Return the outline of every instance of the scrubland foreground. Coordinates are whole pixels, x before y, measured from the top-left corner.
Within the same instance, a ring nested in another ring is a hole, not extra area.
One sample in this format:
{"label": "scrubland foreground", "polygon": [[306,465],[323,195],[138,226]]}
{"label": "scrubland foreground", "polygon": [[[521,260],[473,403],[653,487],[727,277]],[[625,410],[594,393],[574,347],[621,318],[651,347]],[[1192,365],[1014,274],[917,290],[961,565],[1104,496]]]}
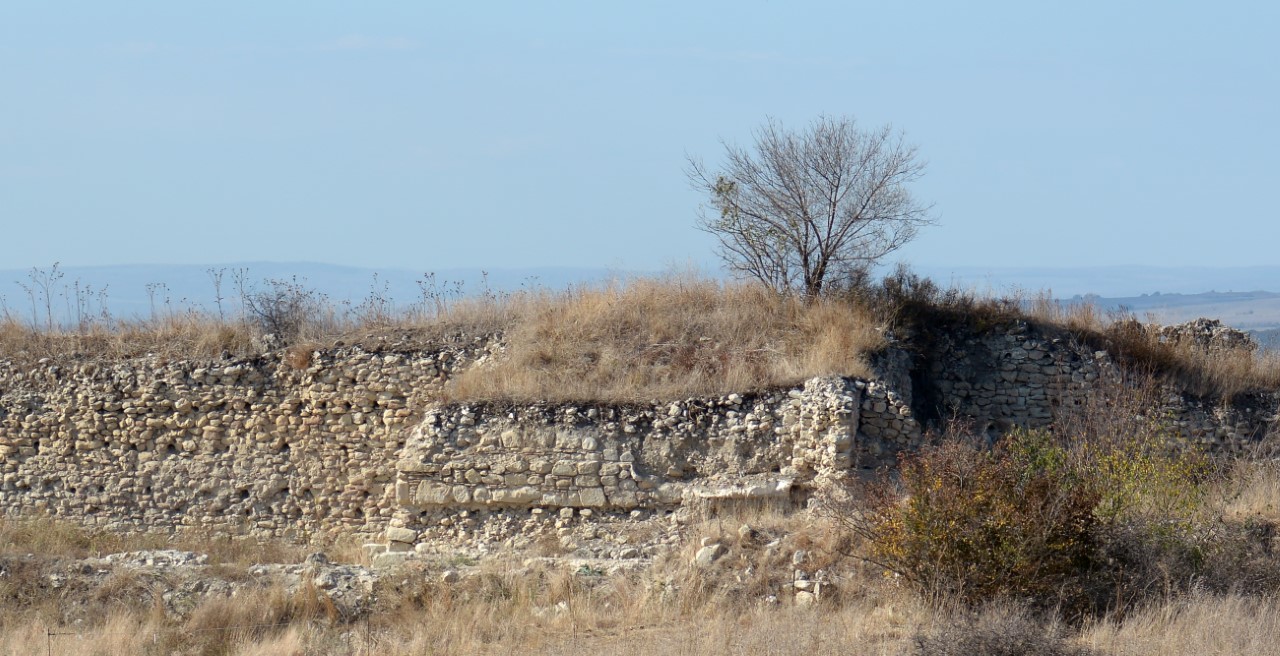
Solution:
{"label": "scrubland foreground", "polygon": [[[1222,396],[1280,384],[1280,365],[1262,356],[1197,351],[1129,318],[1101,317],[1089,308],[942,292],[923,280],[901,274],[807,304],[751,288],[680,279],[605,288],[460,300],[399,315],[374,302],[356,319],[335,319],[296,288],[274,307],[279,313],[224,321],[194,312],[67,331],[9,317],[0,332],[3,357],[13,362],[42,358],[130,357],[141,353],[222,355],[285,347],[304,361],[316,339],[381,339],[394,333],[429,340],[455,334],[501,334],[501,351],[451,381],[449,398],[629,400],[768,388],[819,374],[866,375],[872,355],[896,335],[924,331],[940,315],[980,326],[1027,319],[1056,323],[1144,373],[1095,395],[1092,403],[1038,431],[1015,430],[993,445],[970,438],[960,421],[873,481],[849,480],[788,507],[696,507],[615,518],[560,514],[548,541],[523,552],[500,550],[410,561],[399,569],[370,570],[356,545],[311,546],[259,543],[223,535],[124,535],[97,533],[47,518],[9,518],[0,523],[0,654],[423,654],[427,653],[674,654],[1129,654],[1280,653],[1280,559],[1274,550],[1280,515],[1280,468],[1263,441],[1251,452],[1227,456],[1204,453],[1171,439],[1160,419],[1143,413],[1152,391],[1171,380],[1194,393]],[[598,536],[602,529],[651,548],[626,561],[576,558],[573,536]]]}
{"label": "scrubland foreground", "polygon": [[48,519],[6,519],[0,526],[0,654],[424,654],[428,653],[679,654],[865,653],[870,654],[1280,654],[1280,559],[1274,551],[1280,516],[1280,463],[1256,454],[1218,458],[1163,442],[1160,426],[1136,416],[1125,400],[1112,398],[1092,409],[1085,424],[1068,420],[1048,431],[1016,431],[994,447],[968,440],[958,428],[874,481],[851,481],[795,507],[698,507],[613,518],[559,515],[553,537],[597,536],[599,523],[638,545],[663,545],[652,557],[610,560],[578,558],[571,539],[547,540],[526,550],[440,556],[378,571],[362,566],[362,552],[351,545],[329,545],[327,558],[299,545],[259,543],[223,535],[131,536],[94,532]]}
{"label": "scrubland foreground", "polygon": [[[890,508],[868,500],[837,502],[825,510],[758,509],[711,517],[685,512],[636,521],[635,534],[673,533],[679,539],[653,561],[584,563],[569,554],[546,557],[544,552],[439,559],[370,574],[369,594],[362,601],[334,602],[325,571],[365,571],[358,565],[333,565],[294,546],[221,541],[209,557],[166,567],[180,552],[151,551],[113,559],[91,559],[94,554],[164,546],[200,548],[202,539],[102,536],[50,520],[5,520],[0,530],[0,653],[76,655],[415,655],[423,653],[672,653],[677,656],[752,653],[881,653],[885,655],[1197,655],[1204,653],[1280,653],[1280,561],[1274,553],[1280,468],[1274,463],[1215,464],[1195,475],[1193,502],[1168,487],[1185,482],[1186,462],[1153,458],[1145,467],[1160,469],[1155,485],[1121,472],[1109,492],[1134,492],[1142,501],[1123,510],[1126,518],[1095,534],[1075,523],[1058,524],[1061,500],[1001,509],[1006,500],[983,501],[978,492],[954,505],[898,499]],[[942,449],[921,455],[916,469],[943,465],[951,478],[967,466],[1005,468],[979,451]],[[1002,496],[1011,480],[980,474],[964,482]],[[846,521],[878,521],[889,516],[907,521],[860,536]],[[950,493],[950,484],[918,470],[903,477]],[[269,577],[264,561],[294,562],[294,576]],[[1170,504],[1179,508],[1178,520],[1148,524],[1149,514]],[[1080,605],[1079,590],[1100,585],[1097,606]],[[909,541],[920,553],[895,562],[891,552]],[[330,550],[334,560],[358,560],[357,550]],[[1104,542],[1086,547],[1059,537],[1089,538]],[[934,570],[920,576],[921,559],[933,559]],[[1108,521],[1099,516],[1082,521],[1094,527]],[[887,569],[865,559],[889,559]]]}

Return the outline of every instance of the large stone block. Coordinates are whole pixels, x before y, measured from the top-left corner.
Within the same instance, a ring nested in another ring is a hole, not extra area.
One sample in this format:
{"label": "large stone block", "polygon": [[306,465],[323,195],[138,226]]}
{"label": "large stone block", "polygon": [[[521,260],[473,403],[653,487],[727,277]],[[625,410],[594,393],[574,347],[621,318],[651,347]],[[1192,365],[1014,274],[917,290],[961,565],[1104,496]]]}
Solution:
{"label": "large stone block", "polygon": [[596,508],[604,508],[608,504],[604,488],[594,487],[592,488],[585,488],[578,491],[578,492],[581,507]]}
{"label": "large stone block", "polygon": [[431,481],[424,481],[419,484],[414,500],[417,505],[428,506],[439,506],[448,504],[453,498],[453,490],[451,486]]}
{"label": "large stone block", "polygon": [[386,539],[390,542],[395,542],[411,544],[417,540],[418,532],[411,529],[400,527],[388,527],[385,532]]}

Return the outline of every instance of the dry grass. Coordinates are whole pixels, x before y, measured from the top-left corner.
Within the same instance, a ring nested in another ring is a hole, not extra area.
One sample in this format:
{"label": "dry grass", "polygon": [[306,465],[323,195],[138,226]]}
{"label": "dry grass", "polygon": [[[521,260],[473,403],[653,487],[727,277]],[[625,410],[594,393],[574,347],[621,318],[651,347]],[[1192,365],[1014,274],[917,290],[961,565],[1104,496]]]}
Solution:
{"label": "dry grass", "polygon": [[[70,521],[44,517],[0,517],[0,556],[18,556],[36,554],[42,557],[75,558],[99,557],[106,554],[157,549],[176,549],[208,554],[210,563],[240,565],[298,562],[318,548],[281,540],[270,540],[190,529],[182,530],[176,533],[156,532],[126,532],[97,529]],[[352,561],[363,557],[355,542],[324,545],[335,558]]]}
{"label": "dry grass", "polygon": [[[402,656],[421,654],[641,654],[702,655],[824,653],[942,656],[965,653],[1056,656],[1102,654],[1280,653],[1280,609],[1271,595],[1174,595],[1120,616],[1077,627],[1008,603],[967,610],[922,597],[872,569],[841,557],[849,546],[827,521],[804,512],[742,510],[682,524],[683,543],[647,569],[630,574],[604,575],[563,565],[525,564],[518,558],[486,561],[456,584],[444,584],[434,568],[385,578],[377,591],[377,604],[366,620],[339,617],[318,591],[305,587],[292,595],[276,587],[245,591],[231,599],[211,598],[186,617],[171,617],[144,603],[130,607],[107,598],[146,595],[99,594],[88,597],[103,610],[79,614],[80,623],[68,623],[58,607],[34,605],[0,607],[0,654],[43,653],[48,644],[53,654],[339,655]],[[796,607],[790,595],[792,560],[797,550],[806,551],[801,567],[811,573],[824,569],[835,586],[815,609]],[[1240,485],[1214,488],[1226,496],[1231,489],[1275,489],[1280,469],[1242,466],[1229,469]],[[689,562],[705,537],[729,548],[713,567],[700,569]],[[1239,514],[1257,516],[1271,511],[1244,501],[1237,499]],[[145,581],[120,580],[113,589],[146,590]]]}
{"label": "dry grass", "polygon": [[1118,621],[1100,623],[1083,632],[1081,642],[1101,652],[1129,656],[1200,656],[1206,654],[1247,654],[1254,656],[1280,654],[1280,605],[1274,597],[1230,595],[1198,595],[1183,599],[1179,599],[1151,607]]}
{"label": "dry grass", "polygon": [[1199,595],[1155,605],[1124,618],[1099,623],[1077,630],[1008,606],[963,613],[935,609],[883,582],[866,581],[860,595],[812,610],[783,604],[728,607],[715,604],[692,608],[660,601],[640,583],[624,579],[593,587],[563,573],[548,582],[522,573],[520,582],[493,573],[494,581],[470,580],[439,596],[431,607],[347,625],[327,620],[321,607],[309,607],[275,589],[233,600],[210,602],[188,621],[177,621],[141,611],[119,611],[90,626],[55,626],[36,616],[8,613],[0,625],[0,654],[43,653],[47,641],[55,654],[100,654],[104,656],[175,653],[221,655],[281,654],[336,655],[498,654],[527,653],[578,655],[670,654],[692,656],[746,654],[842,653],[937,656],[955,654],[1114,654],[1119,655],[1280,654],[1280,610],[1272,598]]}
{"label": "dry grass", "polygon": [[395,632],[355,625],[345,627],[298,621],[280,627],[248,625],[240,629],[203,631],[132,613],[118,613],[95,627],[52,627],[37,620],[0,628],[0,654],[22,656],[50,653],[62,656],[123,656],[181,654],[208,656],[246,656],[264,654],[275,656],[418,656],[425,654],[557,654],[562,656],[661,654],[697,656],[743,654],[845,653],[894,655],[911,653],[913,630],[930,616],[925,608],[867,604],[819,612],[790,608],[759,608],[732,615],[658,616],[646,613],[639,622],[603,618],[598,613],[581,610],[558,611],[556,616],[502,615],[499,608],[477,606],[459,610],[444,620],[432,615],[408,619]]}
{"label": "dry grass", "polygon": [[168,617],[158,606],[152,609],[117,607],[111,614],[67,625],[38,614],[7,611],[0,620],[0,655],[52,654],[118,656],[148,654],[190,654],[204,656],[223,656],[257,654],[351,654],[350,650],[331,648],[342,644],[322,597],[306,589],[291,595],[277,587],[242,593],[233,598],[213,598],[198,607],[188,618],[181,620]]}
{"label": "dry grass", "polygon": [[[805,609],[792,603],[793,556],[798,549],[808,552],[801,565],[809,571],[835,571],[840,558],[828,526],[806,513],[782,514],[770,511],[707,519],[684,527],[686,540],[647,569],[633,574],[608,576],[547,566],[530,568],[512,563],[489,563],[457,585],[424,584],[419,588],[378,594],[390,605],[372,620],[380,652],[392,655],[425,653],[674,654],[906,653],[915,627],[930,622],[935,611],[895,583],[860,571],[840,576],[833,593],[828,589],[819,608]],[[697,567],[691,562],[704,537],[717,541],[729,550],[710,568]],[[754,530],[739,531],[745,523]]]}
{"label": "dry grass", "polygon": [[1127,363],[1173,378],[1194,394],[1224,398],[1259,390],[1272,390],[1280,388],[1280,353],[1272,351],[1255,351],[1209,352],[1190,341],[1173,341],[1161,333],[1160,326],[1152,321],[1144,323],[1129,313],[1103,312],[1091,303],[1062,303],[1042,294],[1029,303],[1018,303],[1027,309],[1027,316],[1035,321],[1064,328],[1086,343],[1111,353]]}
{"label": "dry grass", "polygon": [[[86,360],[118,361],[149,355],[169,360],[199,360],[253,356],[283,344],[279,340],[263,341],[265,327],[246,318],[224,318],[196,309],[161,313],[146,319],[96,319],[75,327],[35,325],[10,312],[0,312],[0,360],[27,366],[45,358],[57,361]],[[491,335],[507,327],[523,308],[543,295],[534,293],[458,299],[428,312],[418,305],[394,316],[369,316],[326,303],[314,305],[313,312],[298,322],[297,333],[289,338],[284,358],[295,368],[307,367],[312,349],[340,339],[349,343],[384,343],[389,335],[412,344],[427,344],[466,335]]]}
{"label": "dry grass", "polygon": [[[877,578],[845,582],[841,593],[826,595],[822,609],[795,608],[789,599],[791,558],[797,548],[814,554],[805,567],[833,566],[828,533],[804,515],[746,514],[740,517],[721,517],[688,527],[690,540],[648,571],[610,576],[560,565],[526,565],[519,559],[488,561],[456,583],[444,584],[433,570],[384,578],[376,592],[378,604],[366,621],[340,617],[316,590],[305,587],[294,595],[277,588],[244,591],[233,598],[210,598],[184,618],[168,616],[137,594],[83,594],[100,610],[77,614],[78,621],[68,621],[58,607],[12,601],[0,610],[0,653],[42,653],[52,629],[52,654],[365,654],[372,655],[549,653],[554,654],[623,654],[666,652],[677,654],[785,654],[800,649],[809,652],[904,653],[915,626],[926,623],[933,612],[905,591]],[[722,538],[731,550],[713,569],[699,569],[688,562],[703,536]],[[145,581],[124,577],[111,590],[145,590]],[[140,599],[134,607],[108,603],[108,597]],[[746,520],[757,529],[748,536],[739,535],[737,527]],[[79,602],[43,588],[62,604]],[[774,604],[764,601],[771,594],[779,598]]]}
{"label": "dry grass", "polygon": [[121,360],[150,354],[169,359],[213,359],[227,354],[242,356],[252,352],[254,333],[247,325],[220,322],[201,313],[191,312],[172,315],[152,320],[120,321],[109,324],[95,323],[82,330],[36,329],[11,317],[0,319],[0,360],[9,360],[19,363],[30,363],[46,358],[57,360],[94,359]]}
{"label": "dry grass", "polygon": [[518,578],[497,572],[475,577],[447,591],[438,591],[429,606],[373,618],[369,624],[332,622],[324,616],[323,609],[308,608],[277,590],[207,602],[186,622],[168,619],[141,611],[119,611],[94,624],[74,626],[51,625],[36,616],[9,614],[0,628],[0,654],[28,654],[32,645],[45,645],[47,627],[58,633],[52,640],[54,654],[293,654],[378,654],[388,656],[428,654],[736,654],[847,653],[905,654],[916,626],[929,621],[933,611],[904,595],[865,598],[823,610],[808,610],[785,604],[728,608],[717,605],[694,607],[663,602],[640,583],[622,577],[597,584],[567,572],[540,578],[521,571]]}
{"label": "dry grass", "polygon": [[1239,520],[1251,518],[1268,521],[1280,526],[1280,461],[1272,460],[1242,460],[1234,464],[1226,479],[1223,491],[1223,516]]}
{"label": "dry grass", "polygon": [[[1094,350],[1107,350],[1125,364],[1164,375],[1195,395],[1222,398],[1280,386],[1280,353],[1207,353],[1191,344],[1173,343],[1129,315],[1103,312],[1088,303],[1060,303],[1048,297],[993,297],[941,287],[902,270],[878,283],[832,294],[813,303],[779,296],[754,284],[725,284],[688,273],[552,292],[540,289],[465,297],[437,293],[399,312],[383,297],[346,310],[291,282],[279,303],[293,329],[285,359],[292,367],[306,367],[315,348],[331,342],[419,345],[502,336],[505,354],[457,378],[449,393],[457,400],[557,400],[638,401],[786,386],[817,374],[870,375],[864,356],[883,346],[882,329],[887,326],[906,336],[912,349],[926,345],[940,327],[962,325],[979,333],[1026,321],[1064,332]],[[264,324],[243,318],[222,320],[203,310],[166,311],[149,320],[97,319],[74,330],[36,326],[9,313],[0,316],[0,359],[26,365],[41,359],[124,359],[150,354],[171,360],[250,356],[263,347]]]}
{"label": "dry grass", "polygon": [[575,290],[526,307],[504,336],[505,354],[494,362],[465,372],[453,382],[449,392],[454,399],[571,400],[633,401],[752,390],[789,384],[817,375],[870,376],[864,356],[883,344],[872,314],[855,302],[827,298],[814,303],[779,296],[756,285],[730,285],[689,277],[656,280],[637,280],[628,284]]}
{"label": "dry grass", "polygon": [[1016,605],[993,604],[975,611],[958,611],[941,615],[932,626],[921,628],[915,638],[916,654],[921,656],[1094,656],[1099,653],[1077,643],[1068,627],[1052,618],[1037,616]]}
{"label": "dry grass", "polygon": [[13,555],[36,554],[55,557],[82,558],[124,551],[164,548],[167,541],[165,537],[153,534],[131,535],[88,528],[73,522],[41,517],[19,518],[0,518],[0,555]]}
{"label": "dry grass", "polygon": [[[305,368],[315,347],[339,339],[351,343],[384,340],[387,336],[422,344],[455,339],[504,335],[505,355],[497,362],[466,374],[452,387],[451,394],[458,399],[545,399],[646,400],[781,386],[819,374],[869,375],[863,356],[883,342],[872,314],[855,302],[832,298],[813,303],[782,297],[756,285],[724,284],[690,274],[558,291],[537,290],[454,299],[431,306],[419,305],[397,314],[342,313],[303,290],[308,317],[287,317],[296,330],[283,357],[294,368]],[[169,359],[201,359],[252,355],[265,328],[250,321],[223,321],[207,313],[191,310],[138,321],[92,322],[77,330],[37,328],[10,315],[0,320],[0,359],[29,364],[46,357],[58,360],[97,358],[116,360],[152,354]],[[291,313],[302,311],[281,301]]]}
{"label": "dry grass", "polygon": [[1104,311],[1090,303],[1060,302],[1043,293],[1033,297],[1016,294],[998,297],[957,289],[942,289],[930,280],[901,269],[879,283],[850,290],[848,294],[873,311],[884,324],[911,335],[917,346],[928,346],[937,331],[958,326],[977,333],[1004,329],[1024,321],[1073,340],[1094,350],[1106,351],[1126,367],[1158,375],[1197,396],[1228,400],[1237,395],[1280,388],[1280,354],[1273,352],[1207,352],[1193,343],[1170,341],[1155,324],[1138,321],[1132,314]]}

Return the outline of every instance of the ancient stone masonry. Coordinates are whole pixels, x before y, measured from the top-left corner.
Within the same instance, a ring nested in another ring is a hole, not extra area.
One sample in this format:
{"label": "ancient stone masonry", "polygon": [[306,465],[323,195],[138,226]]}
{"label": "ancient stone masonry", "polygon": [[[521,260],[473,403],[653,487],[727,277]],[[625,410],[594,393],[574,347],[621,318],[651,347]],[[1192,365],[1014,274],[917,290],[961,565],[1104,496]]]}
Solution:
{"label": "ancient stone masonry", "polygon": [[387,537],[407,549],[425,528],[452,525],[457,509],[498,510],[515,508],[584,509],[598,512],[672,508],[682,505],[782,501],[848,475],[856,466],[878,466],[880,458],[918,445],[919,429],[906,405],[877,383],[838,378],[815,378],[796,389],[759,394],[686,399],[682,401],[622,406],[570,404],[498,405],[439,405],[427,411],[424,421],[411,433],[397,465],[396,498],[400,508]]}
{"label": "ancient stone masonry", "polygon": [[[1044,329],[1019,322],[1007,330],[983,332],[957,331],[939,334],[921,366],[928,368],[927,382],[933,389],[935,407],[929,409],[935,417],[968,419],[978,431],[987,431],[993,437],[1013,427],[1044,427],[1067,410],[1083,404],[1099,383],[1121,384],[1126,374],[1106,351],[1095,351],[1071,338],[1065,331]],[[1273,391],[1250,394],[1231,399],[1200,399],[1167,385],[1160,408],[1152,409],[1151,417],[1185,439],[1215,449],[1239,449],[1257,441],[1271,430],[1280,407],[1280,397]],[[1208,352],[1219,353],[1228,349],[1243,349],[1250,354],[1256,346],[1242,333],[1203,320],[1163,330],[1163,336],[1174,341],[1191,340]],[[925,396],[916,388],[916,399]]]}
{"label": "ancient stone masonry", "polygon": [[[706,486],[740,490],[744,494],[768,496],[797,483],[846,472],[868,454],[876,455],[909,447],[918,432],[906,406],[892,406],[885,390],[873,383],[835,378],[816,378],[797,389],[747,396],[738,394],[641,405],[538,404],[521,406],[493,404],[436,406],[426,412],[424,421],[411,433],[398,464],[397,501],[407,508],[563,506],[620,509],[673,505],[691,495],[708,494]],[[860,411],[869,416],[871,435],[858,436]],[[870,389],[865,412],[860,398]]]}
{"label": "ancient stone masonry", "polygon": [[967,332],[943,334],[938,340],[929,365],[931,383],[936,386],[943,416],[972,419],[979,431],[1003,432],[1014,426],[1037,427],[1049,424],[1059,407],[1077,404],[1101,376],[1117,372],[1106,352],[1094,352],[1073,343],[1064,335],[1044,336],[1021,323],[1006,331],[978,334]]}
{"label": "ancient stone masonry", "polygon": [[1244,352],[1252,353],[1257,351],[1259,345],[1248,333],[1223,325],[1220,321],[1202,318],[1182,324],[1162,327],[1159,332],[1162,341],[1185,345],[1189,344],[1209,355]]}
{"label": "ancient stone masonry", "polygon": [[[1081,405],[1100,383],[1121,377],[1111,357],[1047,329],[1021,324],[981,333],[952,329],[933,335],[925,349],[906,340],[877,356],[875,380],[816,378],[790,389],[636,404],[540,403],[442,403],[439,392],[451,373],[498,351],[491,339],[474,339],[422,348],[336,346],[301,354],[287,350],[239,361],[169,362],[150,357],[110,362],[45,362],[22,368],[0,361],[0,505],[7,514],[36,513],[73,518],[112,529],[172,529],[186,527],[298,539],[383,535],[401,551],[470,519],[461,513],[618,513],[663,511],[689,504],[790,503],[858,471],[892,463],[900,452],[920,446],[929,423],[960,416],[995,435],[1014,426],[1045,426],[1065,409]],[[1197,399],[1170,388],[1154,416],[1188,439],[1222,449],[1251,444],[1273,427],[1280,402],[1272,391],[1230,400]]]}
{"label": "ancient stone masonry", "polygon": [[27,370],[0,363],[0,453],[3,457],[0,503],[6,513],[32,512],[77,518],[103,527],[126,529],[170,529],[182,526],[216,527],[268,536],[302,538],[339,533],[379,533],[393,512],[394,463],[403,441],[403,428],[417,423],[418,413],[449,373],[485,348],[484,344],[443,346],[428,352],[376,353],[349,346],[317,351],[298,369],[285,352],[245,361],[165,362],[151,357],[110,364],[44,362]]}

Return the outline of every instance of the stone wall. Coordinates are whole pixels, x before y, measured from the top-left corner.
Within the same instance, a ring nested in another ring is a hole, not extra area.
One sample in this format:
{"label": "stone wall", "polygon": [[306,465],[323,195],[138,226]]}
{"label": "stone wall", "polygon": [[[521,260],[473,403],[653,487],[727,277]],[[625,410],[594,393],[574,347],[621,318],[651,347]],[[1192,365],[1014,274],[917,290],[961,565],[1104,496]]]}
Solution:
{"label": "stone wall", "polygon": [[371,352],[358,347],[337,347],[308,354],[281,352],[247,361],[166,362],[151,356],[112,364],[43,362],[28,369],[0,363],[0,453],[3,457],[0,505],[8,514],[33,512],[77,518],[102,527],[122,529],[170,529],[184,526],[216,527],[274,537],[302,538],[343,533],[379,534],[393,512],[394,465],[407,428],[418,423],[421,410],[453,368],[460,366],[485,347],[483,343],[446,346],[423,352]]}
{"label": "stone wall", "polygon": [[872,457],[910,447],[919,434],[907,407],[889,400],[890,393],[875,383],[839,378],[816,378],[796,389],[753,395],[732,395],[639,405],[532,404],[440,405],[427,411],[424,421],[411,433],[398,464],[397,500],[405,509],[531,507],[580,507],[620,510],[678,504],[688,496],[732,489],[766,496],[792,485],[837,476]]}
{"label": "stone wall", "polygon": [[[546,403],[522,404],[441,404],[439,392],[450,373],[497,350],[482,338],[424,348],[335,346],[310,353],[280,352],[240,361],[168,362],[152,357],[104,363],[48,361],[23,369],[0,361],[0,505],[6,513],[44,513],[120,530],[195,527],[298,539],[394,534],[402,546],[455,520],[458,513],[526,510],[621,513],[671,509],[685,504],[793,501],[830,482],[892,462],[900,451],[919,447],[929,423],[960,416],[995,435],[1014,426],[1044,426],[1065,410],[1080,407],[1098,385],[1122,375],[1110,357],[1046,329],[1022,324],[984,333],[941,328],[924,346],[909,340],[880,354],[876,380],[817,378],[791,389],[630,405]],[[1155,416],[1189,439],[1225,449],[1254,443],[1273,426],[1280,401],[1271,391],[1226,401],[1195,399],[1170,388]]]}
{"label": "stone wall", "polygon": [[788,504],[805,499],[814,488],[846,478],[856,467],[875,467],[900,450],[918,446],[920,432],[908,405],[880,383],[834,377],[811,379],[795,389],[750,395],[735,394],[638,405],[535,404],[531,405],[438,405],[427,412],[423,422],[411,433],[398,464],[397,499],[400,509],[387,536],[394,551],[406,552],[415,543],[451,533],[458,522],[475,521],[469,514],[533,508],[542,513],[654,511],[690,505]]}
{"label": "stone wall", "polygon": [[[1046,427],[1065,412],[1078,412],[1100,384],[1124,385],[1127,373],[1106,351],[1096,351],[1061,330],[1018,322],[1006,330],[977,332],[963,330],[940,332],[929,350],[921,358],[935,406],[924,411],[936,418],[961,418],[973,422],[975,430],[995,436],[1013,427]],[[1273,391],[1242,395],[1231,399],[1201,399],[1166,383],[1158,408],[1151,409],[1151,418],[1187,440],[1220,450],[1236,450],[1257,442],[1271,430],[1280,407],[1280,397]],[[1214,353],[1229,348],[1245,348],[1252,354],[1253,342],[1239,340],[1212,321],[1207,329],[1199,322],[1164,330],[1166,335],[1211,334]]]}
{"label": "stone wall", "polygon": [[928,356],[929,382],[936,387],[935,402],[941,406],[933,411],[939,417],[964,417],[973,421],[977,431],[1003,432],[1015,426],[1036,427],[1048,425],[1061,408],[1079,404],[1101,377],[1118,372],[1106,352],[1095,352],[1072,342],[1066,334],[1046,334],[1019,321],[1007,330],[983,333],[957,331],[940,334]]}

